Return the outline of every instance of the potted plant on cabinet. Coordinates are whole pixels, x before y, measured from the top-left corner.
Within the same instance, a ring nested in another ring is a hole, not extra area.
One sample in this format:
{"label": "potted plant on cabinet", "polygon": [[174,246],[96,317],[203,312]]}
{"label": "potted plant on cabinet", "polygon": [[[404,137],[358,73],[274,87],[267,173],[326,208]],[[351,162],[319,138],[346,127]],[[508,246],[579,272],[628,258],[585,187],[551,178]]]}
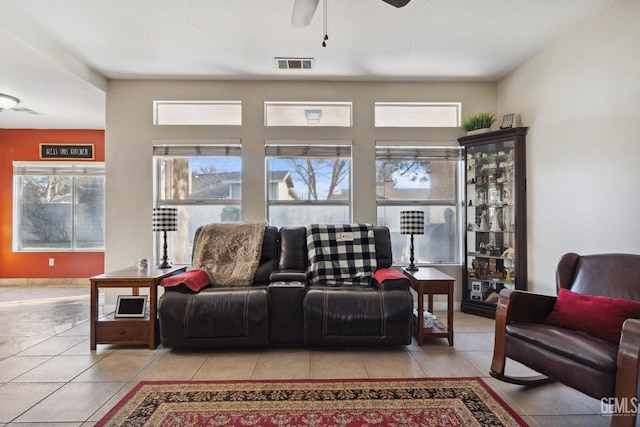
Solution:
{"label": "potted plant on cabinet", "polygon": [[496,118],[494,113],[483,112],[475,115],[471,115],[467,117],[463,120],[462,125],[467,132],[467,135],[472,135],[489,132],[491,125],[495,122]]}

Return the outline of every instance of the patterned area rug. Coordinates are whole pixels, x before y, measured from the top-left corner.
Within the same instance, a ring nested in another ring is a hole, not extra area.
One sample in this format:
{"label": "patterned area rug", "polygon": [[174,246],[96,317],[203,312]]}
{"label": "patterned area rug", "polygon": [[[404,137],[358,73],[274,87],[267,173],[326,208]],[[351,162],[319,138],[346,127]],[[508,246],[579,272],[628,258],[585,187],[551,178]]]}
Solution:
{"label": "patterned area rug", "polygon": [[348,427],[357,426],[526,426],[523,420],[500,399],[480,378],[440,379],[423,379],[379,380],[236,381],[141,382],[99,422],[96,426],[336,426]]}

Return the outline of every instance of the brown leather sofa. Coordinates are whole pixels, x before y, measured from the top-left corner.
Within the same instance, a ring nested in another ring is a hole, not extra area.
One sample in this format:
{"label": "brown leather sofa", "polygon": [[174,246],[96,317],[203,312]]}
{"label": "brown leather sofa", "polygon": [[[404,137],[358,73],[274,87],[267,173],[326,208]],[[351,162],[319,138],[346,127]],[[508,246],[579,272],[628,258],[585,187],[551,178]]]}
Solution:
{"label": "brown leather sofa", "polygon": [[[611,419],[611,426],[635,426],[638,390],[638,372],[640,368],[640,319],[631,318],[624,321],[619,342],[603,339],[583,331],[571,329],[549,323],[548,316],[554,309],[557,297],[505,289],[500,294],[496,314],[496,328],[494,352],[490,373],[494,377],[507,382],[524,385],[535,385],[555,380],[597,399],[606,399],[606,403],[612,403],[615,411]],[[580,255],[568,252],[558,262],[556,277],[558,290],[567,289],[582,295],[592,295],[640,301],[640,255],[626,254],[612,254]],[[516,360],[542,374],[534,377],[517,377],[505,375],[506,359]],[[585,313],[585,315],[597,317],[599,313]]]}
{"label": "brown leather sofa", "polygon": [[[184,347],[215,348],[281,346],[357,346],[402,345],[411,343],[411,331],[413,302],[408,279],[379,283],[373,280],[370,286],[330,286],[308,285],[307,280],[308,264],[305,227],[284,227],[280,229],[268,225],[264,234],[261,259],[252,285],[244,287],[207,288],[196,294],[167,290],[160,299],[158,312],[162,345],[169,348]],[[392,263],[390,234],[386,227],[374,226],[377,268],[389,268]]]}

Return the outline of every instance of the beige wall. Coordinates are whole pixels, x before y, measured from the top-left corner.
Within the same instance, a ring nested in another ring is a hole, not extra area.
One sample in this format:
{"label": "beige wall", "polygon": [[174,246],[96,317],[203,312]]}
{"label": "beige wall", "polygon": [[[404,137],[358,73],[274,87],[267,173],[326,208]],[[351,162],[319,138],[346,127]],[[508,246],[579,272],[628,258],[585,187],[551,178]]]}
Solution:
{"label": "beige wall", "polygon": [[[490,83],[309,82],[257,81],[132,81],[117,80],[110,82],[107,98],[106,139],[107,206],[105,267],[107,271],[133,264],[136,259],[151,255],[153,249],[151,225],[151,212],[153,205],[152,145],[154,140],[193,140],[238,139],[242,142],[243,164],[243,219],[252,220],[265,218],[264,140],[347,140],[353,143],[353,221],[376,222],[374,153],[375,142],[396,140],[419,141],[434,145],[457,145],[457,138],[465,134],[461,128],[415,129],[411,128],[375,129],[373,125],[373,106],[376,101],[462,101],[463,116],[482,111],[493,111],[496,107],[496,84]],[[243,101],[243,126],[233,127],[192,126],[152,126],[152,100],[186,100],[190,99],[239,100]],[[353,128],[264,128],[263,109],[266,100],[273,101],[353,101]],[[451,267],[447,271],[459,278],[461,267]]]}
{"label": "beige wall", "polygon": [[572,29],[498,83],[498,113],[521,113],[523,124],[530,127],[527,143],[527,164],[529,284],[531,290],[555,295],[555,266],[560,256],[567,252],[587,253],[618,252],[640,253],[640,54],[640,0],[616,0]]}

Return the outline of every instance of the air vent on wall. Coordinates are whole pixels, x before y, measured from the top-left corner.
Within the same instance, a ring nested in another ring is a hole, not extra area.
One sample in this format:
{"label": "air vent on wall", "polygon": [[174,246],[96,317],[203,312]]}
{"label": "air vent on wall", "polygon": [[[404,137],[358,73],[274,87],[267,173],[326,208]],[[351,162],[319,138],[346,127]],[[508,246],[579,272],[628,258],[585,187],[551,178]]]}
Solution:
{"label": "air vent on wall", "polygon": [[278,69],[311,69],[313,65],[313,58],[274,58]]}

